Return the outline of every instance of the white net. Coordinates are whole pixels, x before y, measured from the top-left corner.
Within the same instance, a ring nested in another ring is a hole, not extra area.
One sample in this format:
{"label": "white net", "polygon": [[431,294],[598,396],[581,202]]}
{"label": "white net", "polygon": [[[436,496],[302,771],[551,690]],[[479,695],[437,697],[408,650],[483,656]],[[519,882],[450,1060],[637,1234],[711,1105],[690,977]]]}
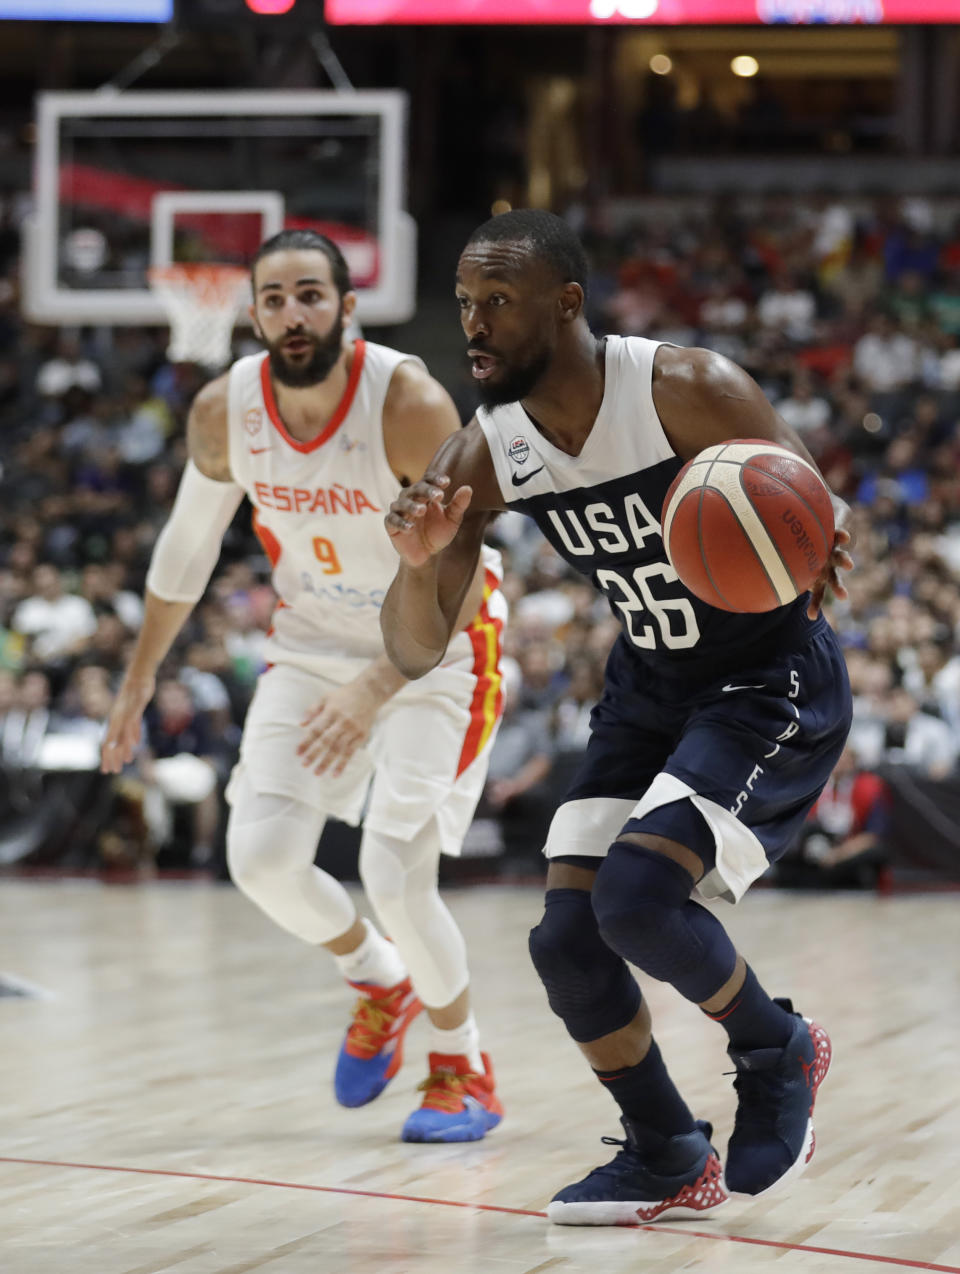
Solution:
{"label": "white net", "polygon": [[162,302],[169,316],[171,335],[168,356],[172,362],[192,362],[217,371],[230,362],[232,334],[238,312],[249,296],[249,274],[242,267],[223,265],[182,263],[151,268],[148,275],[150,286]]}

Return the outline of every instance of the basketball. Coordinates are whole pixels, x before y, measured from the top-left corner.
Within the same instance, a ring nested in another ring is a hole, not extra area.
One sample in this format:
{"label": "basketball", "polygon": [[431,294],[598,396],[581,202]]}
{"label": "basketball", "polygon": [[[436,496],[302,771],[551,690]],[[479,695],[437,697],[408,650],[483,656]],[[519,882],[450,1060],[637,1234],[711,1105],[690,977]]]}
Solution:
{"label": "basketball", "polygon": [[683,467],[666,494],[662,516],[663,540],[668,558],[684,585],[697,597],[720,610],[741,613],[765,612],[789,603],[809,589],[825,565],[834,544],[834,516],[829,490],[815,469],[794,452],[760,439],[739,439],[705,449]]}

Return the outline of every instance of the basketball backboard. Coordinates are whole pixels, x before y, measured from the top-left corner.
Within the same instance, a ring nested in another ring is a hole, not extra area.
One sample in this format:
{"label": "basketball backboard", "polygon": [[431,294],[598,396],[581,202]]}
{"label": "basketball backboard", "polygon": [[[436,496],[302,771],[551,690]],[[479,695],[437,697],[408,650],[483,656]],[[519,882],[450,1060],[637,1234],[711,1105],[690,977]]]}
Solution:
{"label": "basketball backboard", "polygon": [[28,223],[24,299],[28,318],[47,323],[162,324],[166,313],[146,282],[149,268],[186,260],[245,264],[264,238],[284,227],[315,228],[333,238],[345,253],[358,294],[358,318],[369,325],[402,322],[414,312],[416,228],[405,210],[406,97],[399,92],[150,92],[41,94],[38,100],[34,214]]}

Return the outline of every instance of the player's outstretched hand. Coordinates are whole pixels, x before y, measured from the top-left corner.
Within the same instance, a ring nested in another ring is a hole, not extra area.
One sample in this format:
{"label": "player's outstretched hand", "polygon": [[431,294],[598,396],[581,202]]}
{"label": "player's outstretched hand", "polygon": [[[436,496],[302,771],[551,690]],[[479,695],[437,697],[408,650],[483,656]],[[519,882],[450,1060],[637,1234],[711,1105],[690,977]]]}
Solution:
{"label": "player's outstretched hand", "polygon": [[404,489],[391,506],[385,520],[386,528],[396,551],[409,566],[419,567],[449,545],[456,535],[472,497],[472,487],[460,486],[445,505],[444,500],[450,480],[447,476],[428,473],[423,479]]}
{"label": "player's outstretched hand", "polygon": [[297,750],[301,763],[319,775],[329,771],[333,778],[342,774],[351,757],[369,736],[376,714],[384,702],[359,679],[334,689],[308,713],[301,723],[305,730],[304,737]]}
{"label": "player's outstretched hand", "polygon": [[851,541],[850,532],[838,528],[835,533],[834,547],[828,560],[813,586],[807,612],[809,618],[814,619],[818,616],[827,587],[837,598],[846,599],[848,595],[847,590],[841,579],[839,572],[851,570],[854,564],[852,558],[845,548]]}
{"label": "player's outstretched hand", "polygon": [[155,681],[153,677],[131,681],[125,680],[121,686],[108,719],[107,731],[101,746],[101,773],[119,773],[133,758],[140,742],[142,716],[155,691]]}

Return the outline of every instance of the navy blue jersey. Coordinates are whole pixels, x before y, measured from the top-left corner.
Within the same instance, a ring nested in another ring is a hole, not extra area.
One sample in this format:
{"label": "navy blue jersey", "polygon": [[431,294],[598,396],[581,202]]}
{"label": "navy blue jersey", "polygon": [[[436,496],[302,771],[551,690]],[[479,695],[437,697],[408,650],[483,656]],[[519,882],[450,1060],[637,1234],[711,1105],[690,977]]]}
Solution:
{"label": "navy blue jersey", "polygon": [[559,554],[605,594],[633,653],[663,673],[713,670],[753,663],[769,652],[803,645],[824,623],[806,619],[806,596],[769,612],[745,615],[728,613],[702,602],[684,587],[666,556],[659,522],[665,495],[684,462],[674,453],[659,421],[652,397],[653,358],[659,343],[636,337],[606,339],[604,396],[593,427],[579,456],[563,453],[540,434],[519,403],[477,411],[477,418],[488,442],[501,492],[508,507],[530,515]]}

